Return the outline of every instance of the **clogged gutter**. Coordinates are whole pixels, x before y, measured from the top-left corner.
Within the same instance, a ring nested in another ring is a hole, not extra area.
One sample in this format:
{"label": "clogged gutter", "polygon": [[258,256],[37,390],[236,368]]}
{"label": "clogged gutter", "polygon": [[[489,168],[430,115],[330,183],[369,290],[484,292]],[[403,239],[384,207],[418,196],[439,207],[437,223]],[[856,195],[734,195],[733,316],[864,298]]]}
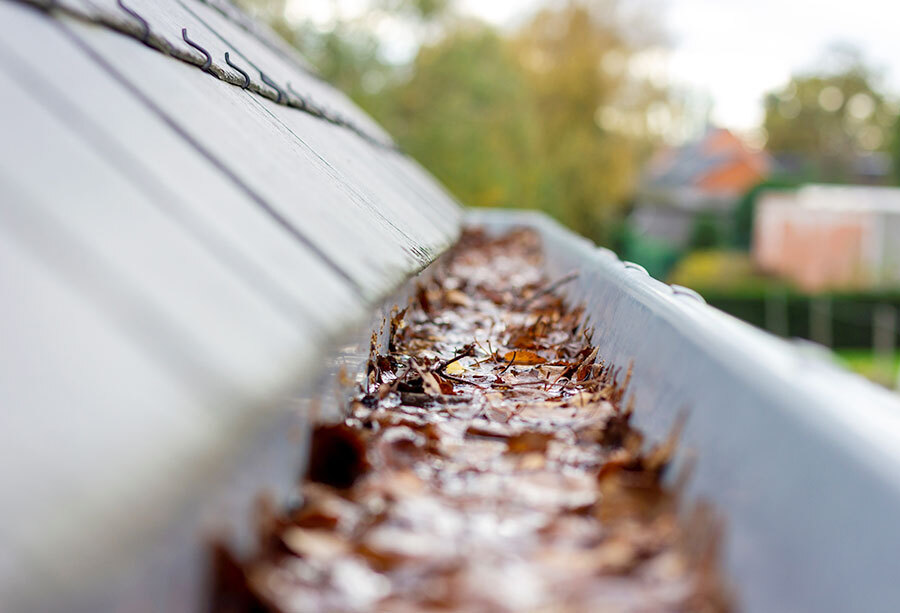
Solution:
{"label": "clogged gutter", "polygon": [[342,424],[319,426],[314,433],[309,473],[302,488],[303,506],[267,521],[261,553],[243,564],[222,557],[214,607],[222,610],[325,611],[723,611],[732,609],[717,570],[715,529],[708,513],[695,513],[690,523],[678,518],[678,494],[661,483],[674,441],[648,449],[630,423],[621,374],[604,363],[583,324],[581,310],[564,304],[559,289],[569,278],[554,280],[542,277],[540,244],[535,234],[523,230],[492,238],[478,231],[467,232],[408,309],[393,319],[389,354],[371,356],[365,387]]}

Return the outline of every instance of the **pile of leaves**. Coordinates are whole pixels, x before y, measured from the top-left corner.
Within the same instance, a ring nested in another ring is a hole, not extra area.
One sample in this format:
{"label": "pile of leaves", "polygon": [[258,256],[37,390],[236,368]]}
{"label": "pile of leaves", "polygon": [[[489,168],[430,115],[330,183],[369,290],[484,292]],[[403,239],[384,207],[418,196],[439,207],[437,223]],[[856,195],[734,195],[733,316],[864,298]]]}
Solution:
{"label": "pile of leaves", "polygon": [[677,517],[677,492],[661,483],[675,440],[649,448],[629,422],[631,411],[622,405],[626,381],[617,383],[619,373],[601,360],[579,308],[567,307],[558,290],[574,276],[549,281],[542,275],[540,242],[534,233],[523,230],[496,237],[470,230],[417,293],[414,303],[393,318],[387,355],[371,354],[363,389],[343,422],[315,428],[308,474],[302,486],[302,504],[264,522],[261,553],[240,564],[221,551],[214,607],[218,610],[324,611],[726,611],[732,608],[717,571],[715,525],[708,514],[696,515],[691,527]]}

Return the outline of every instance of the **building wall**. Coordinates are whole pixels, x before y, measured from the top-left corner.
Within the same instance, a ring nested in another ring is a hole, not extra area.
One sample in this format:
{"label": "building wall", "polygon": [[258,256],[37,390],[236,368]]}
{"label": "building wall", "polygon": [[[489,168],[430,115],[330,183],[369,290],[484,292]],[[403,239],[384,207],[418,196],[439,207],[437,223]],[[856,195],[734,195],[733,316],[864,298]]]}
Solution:
{"label": "building wall", "polygon": [[[900,189],[896,194],[881,192],[869,195],[867,188],[827,187],[818,186],[793,193],[769,193],[762,197],[757,207],[754,225],[753,259],[762,270],[790,280],[806,291],[836,289],[863,289],[897,284],[900,280]],[[891,197],[898,199],[896,208]]]}

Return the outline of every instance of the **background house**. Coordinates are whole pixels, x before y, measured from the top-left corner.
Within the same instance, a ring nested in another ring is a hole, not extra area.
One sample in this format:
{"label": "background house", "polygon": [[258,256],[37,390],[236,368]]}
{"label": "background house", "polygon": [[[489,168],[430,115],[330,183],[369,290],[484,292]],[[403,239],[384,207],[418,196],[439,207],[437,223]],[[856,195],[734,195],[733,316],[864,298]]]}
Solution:
{"label": "background house", "polygon": [[863,186],[809,185],[790,192],[769,192],[761,196],[756,208],[752,254],[755,264],[763,271],[788,280],[805,291],[845,289],[863,290],[890,287],[900,284],[900,188]]}
{"label": "background house", "polygon": [[637,192],[635,206],[628,220],[629,234],[625,248],[626,256],[642,263],[655,274],[664,275],[686,248],[711,246],[726,239],[731,235],[734,212],[743,194],[769,176],[774,164],[768,154],[750,149],[739,137],[725,129],[709,129],[701,139],[681,146],[662,150],[649,161]]}

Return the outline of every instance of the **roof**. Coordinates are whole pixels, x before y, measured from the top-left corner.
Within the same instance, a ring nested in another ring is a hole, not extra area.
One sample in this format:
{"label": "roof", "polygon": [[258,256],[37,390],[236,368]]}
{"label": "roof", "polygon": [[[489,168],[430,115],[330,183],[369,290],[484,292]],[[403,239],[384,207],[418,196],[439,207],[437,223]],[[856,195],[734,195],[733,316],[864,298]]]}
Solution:
{"label": "roof", "polygon": [[[385,296],[456,240],[462,213],[457,203],[356,106],[309,71],[308,65],[269,32],[223,0],[61,0],[49,3],[0,2],[0,132],[0,282],[5,296],[0,307],[0,487],[9,494],[0,512],[0,600],[11,609],[108,610],[94,596],[132,590],[130,602],[154,602],[153,610],[172,610],[165,599],[190,599],[202,583],[197,558],[209,503],[231,517],[246,516],[262,486],[283,494],[295,480],[301,449],[289,434],[304,419],[296,404],[322,373],[322,356],[363,325]],[[249,433],[266,430],[266,448],[248,448]],[[167,588],[141,600],[148,575]]]}
{"label": "roof", "polygon": [[734,197],[743,193],[767,175],[771,167],[771,162],[767,154],[750,150],[743,142],[730,131],[723,129],[709,129],[701,139],[680,146],[659,151],[650,161],[645,169],[641,190],[646,193],[678,192],[692,195],[691,199],[702,200],[711,200]]}

